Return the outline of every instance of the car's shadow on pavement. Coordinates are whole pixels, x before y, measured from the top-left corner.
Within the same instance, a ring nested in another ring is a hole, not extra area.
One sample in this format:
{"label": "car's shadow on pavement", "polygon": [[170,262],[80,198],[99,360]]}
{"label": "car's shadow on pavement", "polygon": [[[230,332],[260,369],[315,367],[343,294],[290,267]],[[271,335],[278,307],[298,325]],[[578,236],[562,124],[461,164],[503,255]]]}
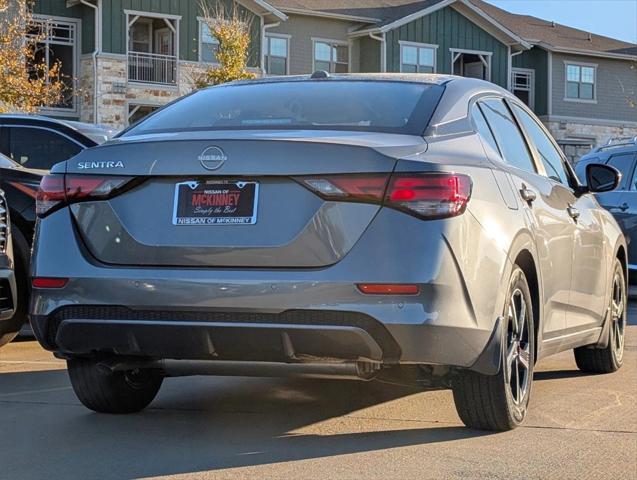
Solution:
{"label": "car's shadow on pavement", "polygon": [[[69,387],[66,371],[55,371],[0,374],[0,405],[11,403],[13,412],[24,413],[8,425],[11,431],[7,431],[7,418],[2,419],[4,433],[0,439],[0,453],[14,455],[8,466],[8,478],[31,476],[38,478],[54,471],[57,478],[132,478],[196,472],[317,458],[463,439],[488,434],[458,426],[458,419],[439,424],[435,419],[423,422],[416,419],[418,411],[406,415],[400,404],[394,408],[385,406],[381,415],[373,407],[421,393],[419,389],[369,382],[211,377],[167,380],[159,397],[147,410],[135,415],[105,415],[93,413],[80,406]],[[378,429],[369,432],[369,417],[376,418]],[[338,427],[328,420],[338,418]],[[302,431],[311,426],[310,432]]]}

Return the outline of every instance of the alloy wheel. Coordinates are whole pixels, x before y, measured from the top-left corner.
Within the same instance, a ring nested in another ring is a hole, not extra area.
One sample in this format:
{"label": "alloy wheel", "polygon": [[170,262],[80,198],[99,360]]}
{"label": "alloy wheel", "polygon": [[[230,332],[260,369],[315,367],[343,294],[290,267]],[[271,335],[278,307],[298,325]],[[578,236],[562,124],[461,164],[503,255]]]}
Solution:
{"label": "alloy wheel", "polygon": [[529,319],[527,313],[527,301],[523,292],[519,288],[514,290],[510,297],[507,312],[508,319],[507,326],[507,346],[505,362],[505,376],[514,404],[519,406],[523,401],[528,391],[530,384],[530,361],[531,357],[529,335]]}
{"label": "alloy wheel", "polygon": [[617,362],[621,362],[623,356],[625,337],[625,328],[626,324],[625,305],[626,300],[625,289],[625,285],[621,276],[616,272],[613,281],[612,294],[610,307],[611,321],[611,328],[612,332],[611,339],[614,354]]}

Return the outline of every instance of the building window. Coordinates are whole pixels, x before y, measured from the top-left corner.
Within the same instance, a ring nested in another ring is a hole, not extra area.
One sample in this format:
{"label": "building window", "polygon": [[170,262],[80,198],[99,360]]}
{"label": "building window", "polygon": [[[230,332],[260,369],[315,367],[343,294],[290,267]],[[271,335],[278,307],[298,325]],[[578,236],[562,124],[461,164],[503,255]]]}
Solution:
{"label": "building window", "polygon": [[596,70],[596,66],[590,65],[566,64],[566,98],[569,99],[595,101],[595,96]]}
{"label": "building window", "polygon": [[528,106],[534,111],[534,91],[535,79],[534,81],[535,73],[533,69],[527,69],[513,68],[511,75],[511,91]]}
{"label": "building window", "polygon": [[217,52],[219,48],[219,40],[211,33],[210,28],[206,23],[201,20],[199,22],[199,59],[201,62],[212,63],[218,63],[217,56]]}
{"label": "building window", "polygon": [[314,71],[323,70],[332,73],[347,73],[349,70],[349,45],[345,42],[339,42],[319,40],[314,40]]}
{"label": "building window", "polygon": [[148,53],[152,53],[152,21],[149,19],[138,19],[131,25],[129,33],[129,51],[135,52]]}
{"label": "building window", "polygon": [[407,42],[400,42],[401,60],[400,71],[407,73],[434,73],[436,70],[436,53],[437,45],[431,45]]}
{"label": "building window", "polygon": [[73,87],[76,76],[77,44],[78,27],[76,23],[57,20],[53,21],[49,20],[34,19],[30,28],[29,37],[38,40],[34,45],[35,53],[34,60],[35,64],[45,63],[49,69],[58,64],[60,68],[60,74],[61,80],[66,86],[63,98],[59,104],[52,106],[52,108],[69,109],[75,109]]}
{"label": "building window", "polygon": [[264,64],[267,75],[284,75],[288,74],[289,41],[289,37],[277,35],[267,35],[265,39],[266,40],[265,51],[265,62]]}

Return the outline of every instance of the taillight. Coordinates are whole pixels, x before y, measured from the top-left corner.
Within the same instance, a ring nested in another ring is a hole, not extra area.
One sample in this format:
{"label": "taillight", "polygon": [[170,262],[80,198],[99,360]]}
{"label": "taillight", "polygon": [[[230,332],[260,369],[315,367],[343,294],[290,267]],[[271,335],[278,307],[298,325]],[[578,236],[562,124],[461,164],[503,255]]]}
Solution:
{"label": "taillight", "polygon": [[451,217],[462,214],[465,210],[471,194],[472,184],[470,177],[462,174],[435,172],[418,172],[416,173],[328,175],[296,178],[296,180],[326,200],[364,202],[381,204],[423,219],[435,219]]}
{"label": "taillight", "polygon": [[417,174],[398,174],[392,176],[385,197],[385,205],[402,210],[422,218],[431,219],[451,217],[462,214],[465,210],[471,194],[472,184],[470,177],[462,174],[440,173],[421,173]]}
{"label": "taillight", "polygon": [[383,198],[389,177],[389,174],[345,174],[343,175],[332,175],[316,177],[305,177],[296,179],[323,198],[330,200],[350,201],[380,203]]}
{"label": "taillight", "polygon": [[105,176],[69,175],[63,175],[51,174],[43,177],[36,197],[36,212],[38,216],[43,216],[54,209],[66,204],[72,203],[83,200],[96,199],[96,200],[110,197],[114,192],[122,187],[131,180],[130,178]]}

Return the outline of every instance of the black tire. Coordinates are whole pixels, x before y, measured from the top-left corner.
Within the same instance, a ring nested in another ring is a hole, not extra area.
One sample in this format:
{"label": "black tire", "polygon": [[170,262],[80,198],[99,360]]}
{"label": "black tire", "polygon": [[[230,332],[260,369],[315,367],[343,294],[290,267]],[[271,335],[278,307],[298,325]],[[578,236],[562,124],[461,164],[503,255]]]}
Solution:
{"label": "black tire", "polygon": [[132,413],[140,411],[150,404],[158,392],[164,379],[153,370],[143,370],[126,372],[120,371],[108,373],[97,367],[98,361],[83,359],[73,359],[67,361],[68,372],[74,392],[83,405],[92,410],[101,413],[121,414]]}
{"label": "black tire", "polygon": [[[526,277],[520,268],[516,267],[512,273],[503,313],[501,366],[498,374],[489,376],[470,371],[461,371],[452,383],[453,396],[458,415],[467,427],[483,430],[496,431],[507,431],[516,427],[526,418],[532,385],[535,347],[535,334],[532,301]],[[512,300],[516,306],[524,304],[525,315],[516,313],[522,320],[518,323],[508,311]],[[519,341],[514,330],[519,323],[524,326]],[[521,380],[524,385],[523,391],[519,386]]]}
{"label": "black tire", "polygon": [[17,301],[16,309],[14,319],[19,319],[24,323],[28,323],[28,312],[31,288],[29,280],[29,272],[31,252],[30,245],[21,231],[13,222],[11,227],[14,255]]}
{"label": "black tire", "polygon": [[[585,346],[574,349],[574,355],[577,366],[582,371],[587,373],[602,374],[615,372],[622,366],[624,349],[627,308],[626,309],[627,295],[625,277],[621,262],[616,258],[611,284],[611,294],[609,312],[610,318],[606,319],[610,322],[609,338],[608,345],[604,348],[596,348],[592,346]],[[618,294],[619,298],[614,297]]]}

